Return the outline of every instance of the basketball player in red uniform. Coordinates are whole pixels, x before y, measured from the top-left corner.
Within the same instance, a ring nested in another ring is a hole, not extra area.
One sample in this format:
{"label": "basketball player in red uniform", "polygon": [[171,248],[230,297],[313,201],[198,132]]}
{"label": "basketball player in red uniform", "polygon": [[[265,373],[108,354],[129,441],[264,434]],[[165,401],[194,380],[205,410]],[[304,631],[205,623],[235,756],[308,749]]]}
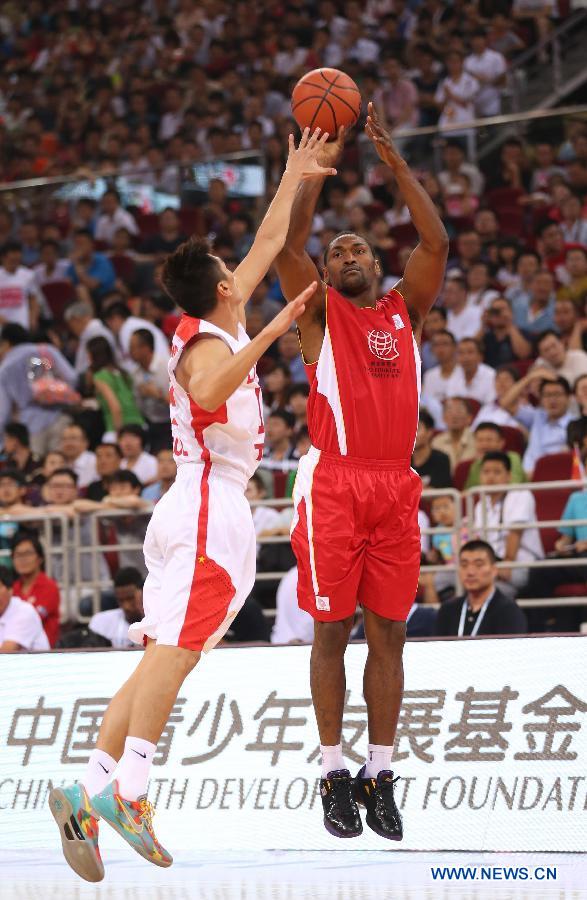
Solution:
{"label": "basketball player in red uniform", "polygon": [[[402,658],[406,618],[416,595],[420,558],[420,538],[417,517],[422,481],[409,465],[417,431],[420,388],[419,344],[424,319],[439,293],[445,269],[449,239],[434,204],[408,168],[370,104],[366,132],[382,161],[391,168],[420,239],[398,284],[383,297],[378,296],[379,265],[368,243],[357,234],[345,233],[335,238],[325,250],[323,282],[305,249],[323,179],[300,185],[292,212],[287,240],[276,264],[284,295],[292,301],[306,283],[318,279],[318,286],[297,322],[302,352],[311,387],[307,419],[313,447],[300,462],[294,493],[295,514],[292,526],[292,545],[298,560],[298,604],[315,618],[315,633],[311,658],[311,688],[321,742],[322,762],[321,789],[326,829],[338,837],[354,837],[363,831],[358,804],[367,807],[366,823],[383,838],[402,840],[402,821],[393,796],[392,752],[403,690]],[[362,606],[368,650],[363,686],[368,712],[369,747],[367,761],[354,780],[344,765],[341,740],[345,689],[344,655],[358,602]],[[320,164],[332,166],[342,151],[343,133],[337,141],[322,148]]]}
{"label": "basketball player in red uniform", "polygon": [[168,293],[184,313],[174,336],[169,364],[171,422],[177,471],[176,481],[154,510],[145,538],[144,552],[148,573],[143,592],[144,618],[129,628],[130,639],[147,646],[138,667],[111,701],[103,717],[98,739],[80,783],[51,790],[48,803],[59,828],[65,857],[71,868],[88,881],[99,881],[105,876],[98,845],[99,820],[109,823],[145,860],[165,868],[173,859],[156,838],[152,823],[153,809],[146,796],[151,763],[181,685],[201,657],[223,637],[253,587],[256,565],[256,537],[245,489],[262,456],[264,434],[261,394],[255,363],[303,310],[305,300],[317,285],[305,285],[299,296],[251,341],[245,331],[245,304],[281,249],[286,236],[293,201],[302,180],[336,173],[317,164],[317,156],[324,139],[306,129],[296,150],[291,136],[286,171],[249,252],[233,273],[212,253],[206,242],[194,240],[183,243],[165,262],[161,279]]}

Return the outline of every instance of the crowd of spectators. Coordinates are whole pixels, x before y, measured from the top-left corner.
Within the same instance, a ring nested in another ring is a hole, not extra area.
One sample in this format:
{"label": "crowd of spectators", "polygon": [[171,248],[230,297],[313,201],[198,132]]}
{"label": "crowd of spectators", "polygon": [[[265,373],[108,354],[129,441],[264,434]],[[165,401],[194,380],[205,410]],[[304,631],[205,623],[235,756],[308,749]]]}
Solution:
{"label": "crowd of spectators", "polygon": [[[129,568],[145,576],[140,546],[149,511],[175,479],[167,406],[169,341],[179,317],[158,283],[159,264],[193,231],[209,235],[225,263],[234,267],[249,249],[257,220],[281,176],[291,122],[288,98],[297,76],[317,65],[341,66],[358,81],[365,98],[376,100],[390,127],[434,124],[499,113],[506,69],[515,55],[550,28],[552,18],[529,4],[388,0],[303,2],[130,2],[90,4],[88,15],[59,3],[6,6],[0,15],[0,165],[2,182],[38,176],[102,174],[108,186],[99,200],[13,191],[0,192],[0,430],[3,446],[0,475],[0,554],[19,596],[37,608],[52,647],[58,639],[59,584],[70,613],[77,572],[88,586],[100,580],[102,612],[123,608],[106,586]],[[581,476],[587,455],[587,122],[566,119],[563,124],[504,140],[496,157],[478,163],[464,134],[444,141],[441,165],[434,167],[419,139],[400,141],[444,219],[452,243],[445,283],[424,330],[422,405],[413,463],[428,488],[494,487],[495,492],[479,499],[465,538],[484,533],[498,558],[507,562],[534,561],[549,553],[578,557],[578,566],[549,570],[549,579],[537,579],[531,566],[498,570],[501,596],[549,596],[571,584],[585,593],[586,526],[562,525],[560,535],[516,527],[543,514],[531,481]],[[315,260],[338,231],[351,228],[369,240],[381,263],[383,293],[398,280],[417,237],[389,172],[364,162],[359,128],[349,135],[337,178],[331,180],[315,218],[308,249]],[[309,387],[293,330],[272,346],[258,367],[264,386],[266,444],[263,465],[249,487],[250,501],[291,496],[297,461],[309,448],[306,409]],[[256,203],[231,194],[222,178],[212,178],[195,207],[166,208],[156,216],[124,204],[110,177],[115,173],[177,195],[177,166],[242,150],[264,154],[267,194]],[[437,566],[455,562],[456,503],[446,496],[423,506],[423,559]],[[251,297],[246,330],[253,338],[285,302],[272,272]],[[260,606],[275,606],[275,584],[259,583],[244,615],[241,637],[268,633]],[[288,536],[292,508],[256,508],[255,523],[259,537]],[[455,595],[453,568],[422,576],[420,598],[427,603]],[[258,544],[260,571],[291,570],[294,560],[287,544]],[[530,615],[533,629],[578,628],[582,617],[579,608]],[[587,519],[587,492],[567,490],[550,518]],[[75,533],[91,545],[95,511],[100,511],[99,540],[114,550],[74,557]],[[277,607],[296,590],[294,569],[284,579]],[[531,484],[513,493],[497,489],[510,483]],[[53,582],[42,571],[49,555]],[[41,521],[52,516],[49,533]]]}

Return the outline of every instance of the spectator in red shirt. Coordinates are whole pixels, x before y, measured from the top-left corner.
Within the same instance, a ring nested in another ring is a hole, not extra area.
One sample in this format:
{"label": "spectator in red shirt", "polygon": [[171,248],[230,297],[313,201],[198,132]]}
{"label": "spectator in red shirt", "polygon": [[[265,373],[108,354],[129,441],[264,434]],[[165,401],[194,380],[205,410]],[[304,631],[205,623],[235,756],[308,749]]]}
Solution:
{"label": "spectator in red shirt", "polygon": [[41,618],[50,646],[54,647],[59,636],[60,618],[60,594],[58,584],[44,573],[45,556],[43,548],[38,538],[34,535],[23,534],[14,541],[12,552],[13,566],[18,579],[13,586],[13,595],[32,604]]}

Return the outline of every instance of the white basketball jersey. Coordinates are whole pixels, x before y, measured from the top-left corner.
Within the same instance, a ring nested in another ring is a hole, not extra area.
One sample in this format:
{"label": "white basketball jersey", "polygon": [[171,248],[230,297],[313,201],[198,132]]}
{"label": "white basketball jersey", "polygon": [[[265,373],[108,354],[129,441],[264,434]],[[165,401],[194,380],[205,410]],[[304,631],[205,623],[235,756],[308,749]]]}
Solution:
{"label": "white basketball jersey", "polygon": [[176,380],[175,372],[183,350],[192,339],[199,334],[215,335],[224,341],[234,354],[243,348],[251,341],[240,323],[237,339],[206,320],[194,318],[184,315],[179,324],[173,339],[168,369],[170,378],[170,410],[174,455],[177,465],[190,462],[199,462],[220,467],[227,467],[232,475],[237,474],[245,485],[262,458],[264,441],[264,430],[261,389],[254,366],[245,380],[220,408],[212,412],[202,409]]}

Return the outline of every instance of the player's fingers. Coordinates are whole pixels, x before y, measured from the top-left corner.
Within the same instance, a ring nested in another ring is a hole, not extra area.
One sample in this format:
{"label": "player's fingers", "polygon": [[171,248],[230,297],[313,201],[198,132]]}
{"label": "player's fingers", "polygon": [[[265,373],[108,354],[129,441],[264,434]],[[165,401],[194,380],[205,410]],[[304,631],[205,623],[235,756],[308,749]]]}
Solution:
{"label": "player's fingers", "polygon": [[306,127],[303,131],[298,150],[304,149],[307,145],[310,132],[310,128]]}
{"label": "player's fingers", "polygon": [[295,146],[294,135],[290,133],[288,136],[288,144],[289,154],[292,154],[295,150]]}
{"label": "player's fingers", "polygon": [[305,303],[315,290],[317,286],[317,282],[318,281],[314,280],[299,294],[295,301],[297,304],[301,304]]}
{"label": "player's fingers", "polygon": [[324,132],[321,136],[319,142],[317,142],[321,145],[325,144],[328,140],[329,136],[329,132]]}
{"label": "player's fingers", "polygon": [[314,149],[319,139],[321,132],[321,128],[317,127],[311,136],[309,140],[307,145],[308,149]]}

